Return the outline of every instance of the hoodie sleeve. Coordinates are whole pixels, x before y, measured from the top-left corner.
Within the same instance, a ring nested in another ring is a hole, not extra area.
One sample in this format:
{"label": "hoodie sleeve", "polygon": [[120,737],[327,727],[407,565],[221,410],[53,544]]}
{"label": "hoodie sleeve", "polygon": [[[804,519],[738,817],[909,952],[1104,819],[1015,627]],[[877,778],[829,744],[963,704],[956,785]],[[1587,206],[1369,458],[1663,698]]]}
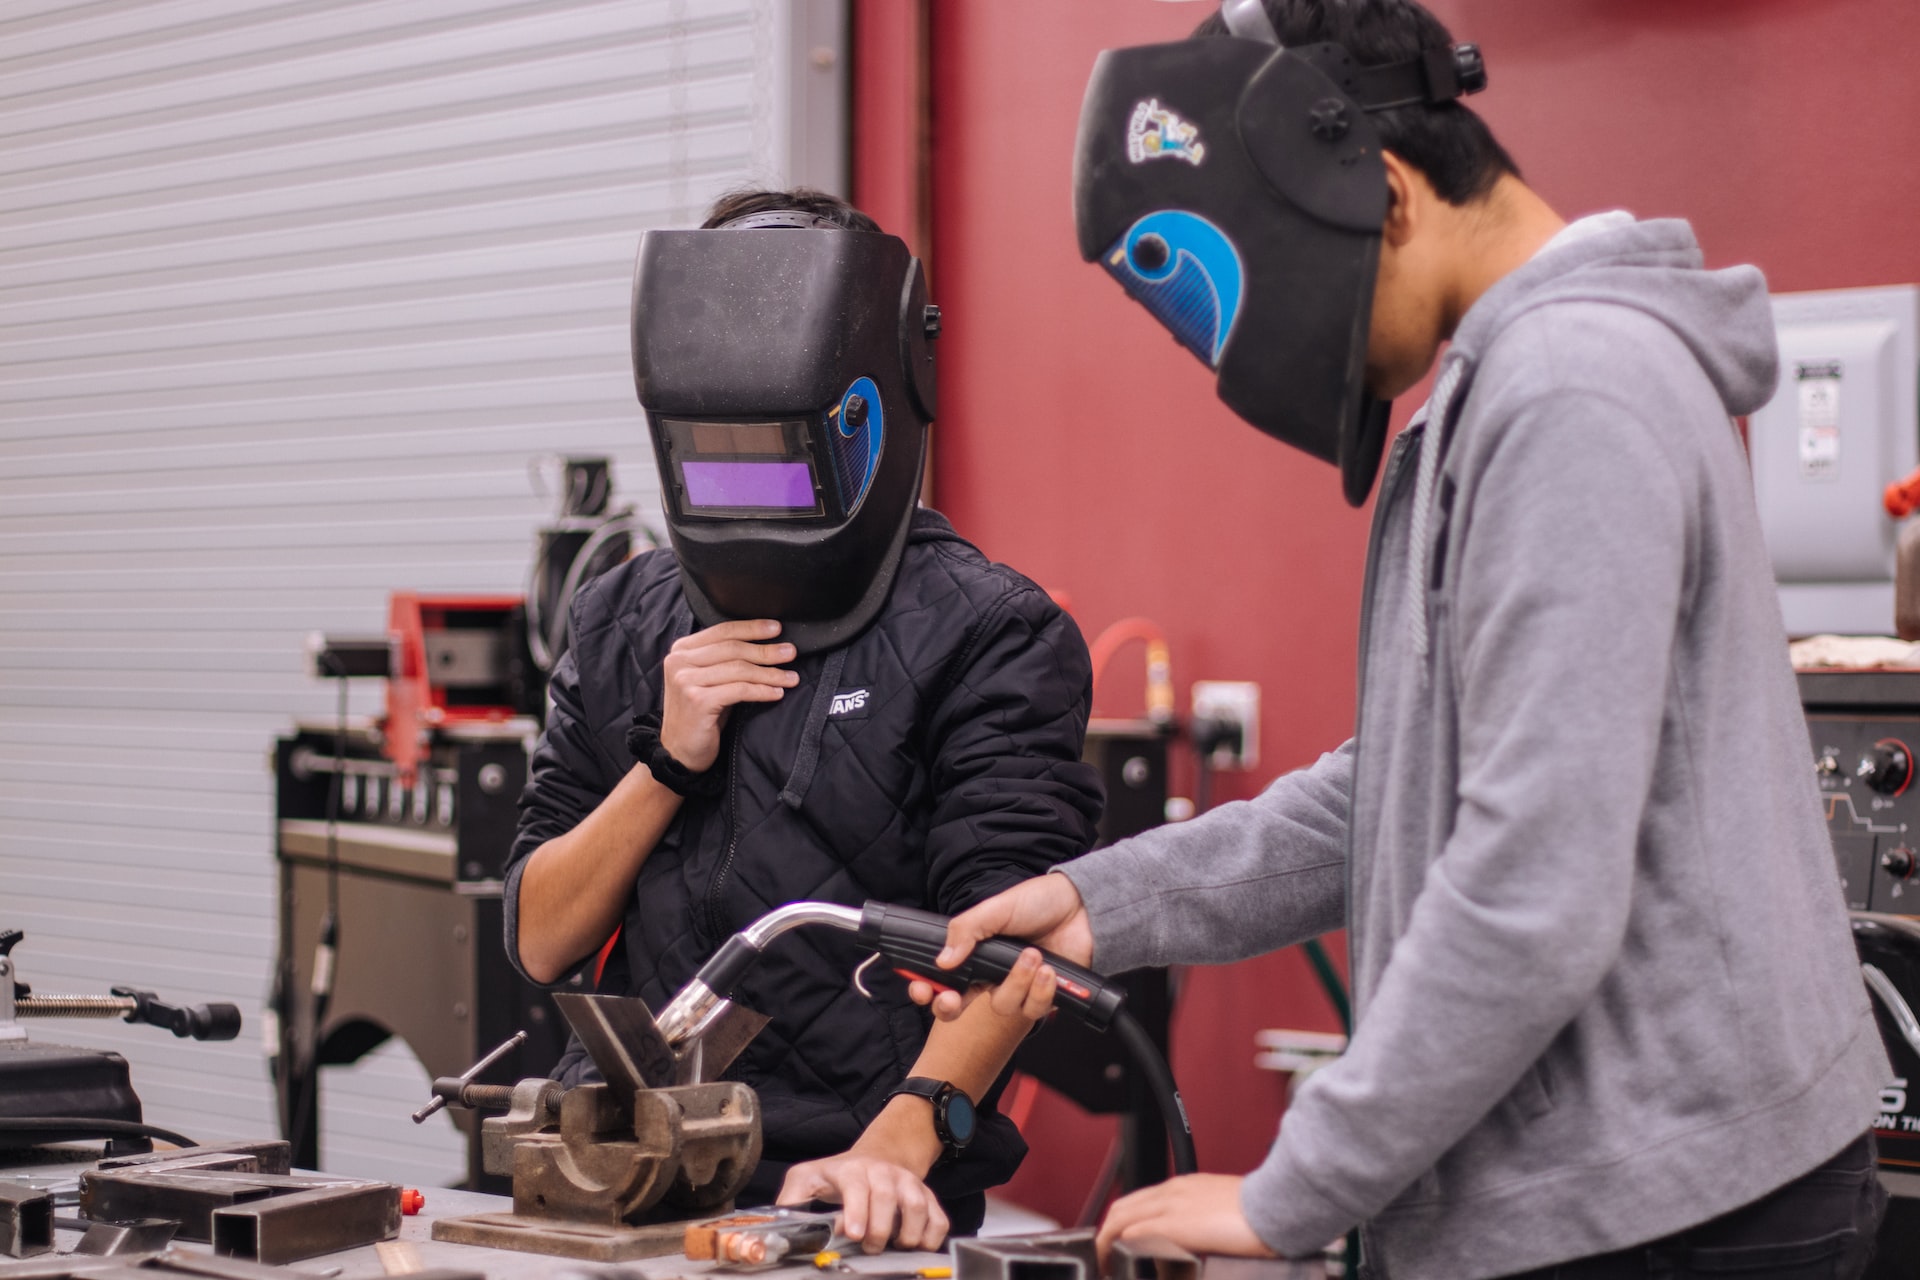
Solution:
{"label": "hoodie sleeve", "polygon": [[[1631,406],[1595,392],[1563,392],[1517,407],[1476,483],[1455,564],[1454,670],[1431,676],[1457,684],[1459,775],[1452,830],[1435,860],[1346,1054],[1302,1085],[1267,1159],[1243,1184],[1242,1205],[1257,1234],[1283,1255],[1310,1252],[1387,1206],[1503,1099],[1591,998],[1623,950],[1639,836],[1663,729],[1690,524],[1684,491],[1648,425]],[[1380,856],[1425,861],[1426,852],[1381,850]]]}
{"label": "hoodie sleeve", "polygon": [[1166,826],[1098,850],[1059,869],[1073,881],[1088,911],[1094,937],[1094,964],[1103,974],[1168,964],[1225,963],[1272,951],[1342,926],[1345,900],[1345,848],[1354,745],[1349,741],[1306,768],[1280,777],[1253,800],[1226,803],[1193,820]]}

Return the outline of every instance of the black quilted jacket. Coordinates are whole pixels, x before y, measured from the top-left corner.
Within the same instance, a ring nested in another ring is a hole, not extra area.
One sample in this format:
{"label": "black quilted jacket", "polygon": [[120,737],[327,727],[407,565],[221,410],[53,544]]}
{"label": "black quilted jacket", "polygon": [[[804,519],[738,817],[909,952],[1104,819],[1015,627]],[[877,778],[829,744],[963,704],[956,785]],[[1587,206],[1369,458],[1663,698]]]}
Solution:
{"label": "black quilted jacket", "polygon": [[[806,899],[857,905],[874,898],[952,914],[1090,848],[1103,799],[1096,773],[1080,760],[1090,701],[1090,662],[1079,629],[1028,579],[985,558],[934,511],[917,511],[901,571],[880,618],[849,645],[797,661],[800,682],[778,703],[735,707],[716,764],[729,775],[720,799],[689,799],[639,872],[618,952],[599,984],[662,1007],[724,939],[775,906]],[[767,1155],[747,1199],[772,1196],[787,1165],[849,1148],[920,1053],[930,1022],[893,973],[869,969],[870,1002],[849,981],[864,955],[850,935],[810,928],[781,937],[740,988],[740,1001],[774,1019],[727,1073],[759,1093]],[[514,909],[523,859],[585,817],[635,764],[625,740],[634,717],[659,710],[662,660],[673,641],[694,629],[669,550],[650,552],[588,583],[573,605],[571,649],[554,675],[551,718],[534,756],[506,886],[508,954],[518,962]],[[1026,1149],[1009,1120],[989,1111],[965,1156],[936,1168],[928,1183],[955,1206],[1012,1175]]]}

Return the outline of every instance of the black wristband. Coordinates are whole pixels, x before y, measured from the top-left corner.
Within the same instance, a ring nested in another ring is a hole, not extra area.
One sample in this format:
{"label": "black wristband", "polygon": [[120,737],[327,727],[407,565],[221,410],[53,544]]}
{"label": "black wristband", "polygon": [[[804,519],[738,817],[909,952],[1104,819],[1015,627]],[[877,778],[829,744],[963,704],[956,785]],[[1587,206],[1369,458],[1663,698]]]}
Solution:
{"label": "black wristband", "polygon": [[657,716],[640,717],[636,715],[626,737],[626,745],[637,761],[646,765],[653,779],[685,798],[716,798],[721,794],[724,778],[718,771],[694,772],[674,758],[660,740],[660,722]]}

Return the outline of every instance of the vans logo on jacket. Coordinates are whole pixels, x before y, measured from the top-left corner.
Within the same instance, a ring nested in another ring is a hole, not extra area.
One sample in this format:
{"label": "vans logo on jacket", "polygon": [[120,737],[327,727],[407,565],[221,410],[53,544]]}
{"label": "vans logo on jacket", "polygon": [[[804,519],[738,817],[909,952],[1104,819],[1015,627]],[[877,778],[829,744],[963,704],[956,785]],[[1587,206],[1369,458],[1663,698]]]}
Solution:
{"label": "vans logo on jacket", "polygon": [[867,711],[870,693],[867,687],[835,692],[828,711],[828,718],[864,718]]}

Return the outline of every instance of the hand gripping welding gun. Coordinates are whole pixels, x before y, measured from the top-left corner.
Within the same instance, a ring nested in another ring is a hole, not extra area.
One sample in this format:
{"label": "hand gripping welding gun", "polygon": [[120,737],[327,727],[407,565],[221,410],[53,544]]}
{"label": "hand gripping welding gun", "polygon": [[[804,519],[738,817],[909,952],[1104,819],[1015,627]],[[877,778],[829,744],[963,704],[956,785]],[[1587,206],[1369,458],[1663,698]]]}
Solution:
{"label": "hand gripping welding gun", "polygon": [[[823,925],[853,933],[906,977],[962,989],[974,983],[998,983],[1007,977],[1027,944],[1001,936],[981,941],[957,968],[942,971],[934,962],[946,943],[948,916],[880,902],[868,902],[863,909],[806,901],[775,909],[729,939],[670,1003],[659,1018],[660,1029],[670,1044],[695,1042],[729,1015],[731,991],[776,936],[804,925]],[[1190,1128],[1168,1065],[1138,1022],[1124,1009],[1125,989],[1057,956],[1042,952],[1058,976],[1056,1005],[1097,1031],[1113,1030],[1122,1040],[1153,1091],[1171,1138],[1176,1174],[1198,1171]]]}

